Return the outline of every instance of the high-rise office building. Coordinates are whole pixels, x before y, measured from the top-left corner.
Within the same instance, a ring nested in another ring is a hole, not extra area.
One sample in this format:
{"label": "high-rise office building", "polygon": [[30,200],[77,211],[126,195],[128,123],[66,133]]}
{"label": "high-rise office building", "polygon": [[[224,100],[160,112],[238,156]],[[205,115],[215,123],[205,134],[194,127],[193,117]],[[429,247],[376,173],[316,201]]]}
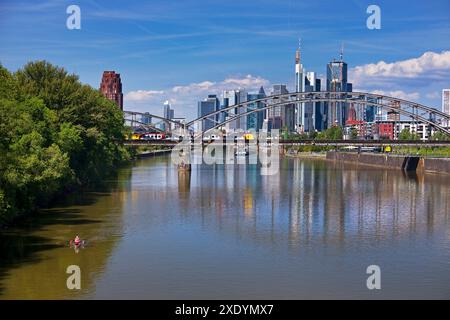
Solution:
{"label": "high-rise office building", "polygon": [[104,71],[103,74],[100,86],[100,92],[107,98],[113,101],[118,105],[121,110],[123,110],[123,100],[122,85],[120,75],[114,71]]}
{"label": "high-rise office building", "polygon": [[[295,60],[295,88],[296,92],[305,92],[305,81],[304,77],[305,71],[303,65],[301,61],[301,44],[299,40],[299,45],[296,51]],[[295,107],[296,118],[294,124],[297,128],[297,131],[305,131],[304,125],[304,121],[305,111],[304,113],[305,103],[298,103]]]}
{"label": "high-rise office building", "polygon": [[141,121],[139,122],[142,122],[144,124],[151,124],[152,120],[152,118],[148,112],[144,113],[141,117]]}
{"label": "high-rise office building", "polygon": [[[246,90],[244,89],[240,89],[236,91],[237,101],[237,103],[242,103],[248,101],[248,94]],[[239,130],[243,131],[247,130],[247,116],[240,116],[236,121],[236,125]],[[246,112],[248,108],[244,107],[237,108],[237,114],[242,114]]]}
{"label": "high-rise office building", "polygon": [[[222,109],[226,108],[235,104],[235,93],[228,90],[226,90],[222,92],[221,108]],[[229,119],[230,115],[234,114],[234,109],[227,112],[223,112],[219,114],[219,120],[220,122],[224,122],[225,120]],[[234,121],[228,122],[225,126],[226,131],[230,131],[230,130],[234,129]]]}
{"label": "high-rise office building", "polygon": [[[265,116],[265,111],[261,111],[259,112],[252,113],[248,115],[247,116],[247,130],[254,130],[258,131],[262,129],[263,124]],[[248,101],[265,98],[266,96],[265,92],[263,87],[261,85],[259,92],[257,93],[249,93],[248,96]],[[265,105],[261,102],[253,102],[255,103],[251,103],[247,106],[247,110],[253,110],[262,109]]]}
{"label": "high-rise office building", "polygon": [[[222,94],[222,101],[221,108],[226,108],[231,106],[236,105],[237,101],[236,94],[235,90],[225,90]],[[220,119],[218,119],[222,122],[229,119],[233,118],[237,113],[237,111],[235,107],[227,112],[224,112],[220,114]],[[235,120],[228,122],[225,126],[227,132],[234,131],[236,128],[236,120]]]}
{"label": "high-rise office building", "polygon": [[[323,131],[327,126],[327,120],[325,111],[324,102],[315,102],[314,119],[314,129],[318,131]],[[315,82],[314,91],[316,92],[320,92],[321,90],[321,79],[316,77]]]}
{"label": "high-rise office building", "polygon": [[164,104],[164,118],[166,118],[172,120],[174,117],[174,109],[171,108],[169,101],[165,101]]}
{"label": "high-rise office building", "polygon": [[[343,54],[341,50],[340,60],[334,60],[327,65],[327,91],[332,92],[352,92],[352,84],[348,82],[347,74],[348,72],[348,68],[347,63],[343,61]],[[327,104],[327,109],[328,127],[335,125],[343,126],[347,117],[347,110],[348,108],[347,104],[340,102],[331,102]]]}
{"label": "high-rise office building", "polygon": [[[307,102],[302,105],[304,105],[303,126],[304,132],[314,132],[317,124],[320,129],[322,127],[321,122],[322,117],[321,102]],[[304,92],[311,92],[320,91],[321,84],[320,79],[317,79],[315,72],[307,72],[304,81],[305,81]],[[316,118],[319,118],[317,122],[316,124]]]}
{"label": "high-rise office building", "polygon": [[[267,116],[269,125],[269,129],[285,129],[291,132],[295,130],[296,115],[295,114],[296,105],[293,103],[281,106],[278,106],[268,109]],[[280,95],[289,93],[289,92],[284,84],[274,84],[273,87],[272,95]],[[282,98],[279,102],[283,102]]]}
{"label": "high-rise office building", "polygon": [[[220,106],[219,100],[218,99],[216,95],[208,95],[208,96],[205,100],[201,101],[198,102],[198,117],[201,117],[208,114],[209,113],[219,110]],[[204,131],[212,128],[216,125],[217,121],[216,120],[216,116],[212,116],[205,119],[201,122],[201,126],[200,130]]]}
{"label": "high-rise office building", "polygon": [[[224,108],[242,103],[247,101],[248,97],[247,95],[247,91],[243,89],[236,90],[227,90],[223,91],[222,96],[222,108]],[[247,121],[246,116],[242,116],[235,119],[235,120],[231,121],[225,125],[227,131],[241,130],[245,131],[247,128]],[[238,108],[234,108],[230,110],[230,111],[223,115],[226,119],[230,119],[238,115],[246,112],[246,107],[242,107]]]}
{"label": "high-rise office building", "polygon": [[[450,115],[450,89],[443,89],[442,94],[442,111],[447,114]],[[446,123],[443,124],[446,126],[450,126],[450,124],[447,120]]]}
{"label": "high-rise office building", "polygon": [[[171,107],[169,101],[165,101],[164,104],[164,118],[172,120],[174,117],[174,111]],[[167,121],[165,121],[164,124],[164,130],[169,130],[171,127],[171,122]]]}

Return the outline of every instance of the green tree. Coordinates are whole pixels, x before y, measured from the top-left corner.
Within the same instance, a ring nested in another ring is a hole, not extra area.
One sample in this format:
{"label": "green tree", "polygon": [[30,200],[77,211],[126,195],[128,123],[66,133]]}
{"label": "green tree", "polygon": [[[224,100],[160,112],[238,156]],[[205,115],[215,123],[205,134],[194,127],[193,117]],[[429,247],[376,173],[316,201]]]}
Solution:
{"label": "green tree", "polygon": [[125,148],[117,142],[122,140],[125,133],[123,122],[123,115],[115,103],[103,97],[98,91],[80,83],[77,76],[68,74],[64,69],[52,65],[45,61],[30,62],[15,74],[23,96],[36,96],[43,100],[46,106],[55,111],[63,132],[57,137],[57,142],[61,149],[69,153],[71,167],[75,170],[78,180],[82,183],[93,182],[112,172],[120,163],[128,158]]}
{"label": "green tree", "polygon": [[406,128],[400,132],[400,133],[398,137],[399,140],[420,140],[420,138],[417,134],[410,131],[410,129]]}
{"label": "green tree", "polygon": [[114,103],[106,99],[96,90],[79,82],[77,76],[69,74],[63,69],[43,61],[29,63],[13,75],[0,65],[0,151],[2,155],[0,159],[0,223],[19,213],[29,212],[40,206],[45,205],[56,195],[76,185],[93,183],[98,181],[115,170],[120,163],[129,159],[129,155],[121,143],[124,131],[123,117],[121,112]]}
{"label": "green tree", "polygon": [[445,133],[440,131],[437,131],[432,135],[431,140],[438,141],[446,141],[450,140],[450,139],[449,135]]}
{"label": "green tree", "polygon": [[354,127],[352,127],[350,131],[350,135],[351,139],[356,140],[358,137],[358,129]]}
{"label": "green tree", "polygon": [[337,126],[332,126],[334,127],[329,128],[326,130],[319,133],[317,137],[320,140],[342,140],[343,138],[343,131],[341,127]]}

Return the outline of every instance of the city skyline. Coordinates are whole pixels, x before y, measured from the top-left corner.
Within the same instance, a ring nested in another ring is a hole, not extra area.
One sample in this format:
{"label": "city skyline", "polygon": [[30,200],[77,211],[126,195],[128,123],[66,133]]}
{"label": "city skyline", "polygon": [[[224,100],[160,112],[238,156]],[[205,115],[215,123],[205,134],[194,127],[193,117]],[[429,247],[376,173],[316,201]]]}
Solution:
{"label": "city skyline", "polygon": [[[224,90],[244,89],[257,93],[260,87],[269,88],[274,84],[286,84],[289,91],[293,91],[295,82],[293,71],[298,38],[302,37],[302,64],[306,71],[314,71],[323,82],[326,76],[326,64],[339,56],[340,47],[344,43],[344,58],[349,66],[349,81],[354,84],[354,91],[364,91],[387,94],[419,102],[441,109],[442,89],[447,88],[450,75],[450,53],[447,40],[450,36],[449,1],[433,1],[433,6],[421,3],[379,1],[382,14],[382,30],[368,30],[366,26],[368,1],[353,1],[331,9],[331,1],[306,2],[282,1],[274,7],[264,2],[229,2],[206,6],[202,1],[169,4],[154,0],[150,4],[139,1],[130,1],[125,4],[114,0],[106,4],[93,1],[80,1],[82,24],[81,30],[68,30],[65,25],[67,1],[49,0],[27,4],[22,1],[5,1],[0,4],[1,19],[0,28],[13,31],[0,35],[3,45],[0,53],[0,62],[10,70],[15,70],[28,61],[44,59],[64,66],[69,72],[79,74],[81,81],[97,88],[103,70],[114,70],[122,75],[124,99],[124,108],[161,114],[164,101],[168,100],[180,117],[192,118],[196,114],[197,102],[210,94],[219,94]],[[347,23],[342,24],[343,17]]]}

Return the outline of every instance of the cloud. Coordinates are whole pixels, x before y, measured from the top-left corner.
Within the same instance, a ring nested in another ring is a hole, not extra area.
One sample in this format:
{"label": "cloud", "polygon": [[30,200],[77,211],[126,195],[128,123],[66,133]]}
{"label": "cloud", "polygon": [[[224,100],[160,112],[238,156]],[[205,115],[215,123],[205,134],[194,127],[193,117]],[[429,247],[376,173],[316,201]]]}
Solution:
{"label": "cloud", "polygon": [[208,81],[204,81],[199,83],[194,83],[184,86],[177,86],[173,87],[171,91],[176,94],[189,94],[198,92],[202,92],[211,90],[214,85],[215,87],[216,83],[214,82]]}
{"label": "cloud", "polygon": [[383,95],[397,98],[410,101],[416,101],[420,99],[420,93],[416,92],[410,92],[408,93],[401,90],[388,91],[378,90],[374,90],[370,92],[373,94],[382,95]]}
{"label": "cloud", "polygon": [[152,90],[139,90],[135,91],[132,91],[127,93],[123,98],[127,101],[144,101],[151,100],[152,98],[160,96],[164,94],[164,91]]}
{"label": "cloud", "polygon": [[220,98],[221,93],[225,90],[244,89],[249,92],[257,92],[262,85],[267,90],[270,85],[270,81],[258,76],[249,75],[243,76],[230,77],[218,82],[208,80],[184,85],[179,85],[162,90],[140,90],[128,92],[124,97],[125,110],[145,111],[155,114],[162,114],[163,106],[164,101],[168,100],[175,110],[175,117],[195,118],[197,115],[197,103],[205,98],[210,94],[215,94]]}
{"label": "cloud", "polygon": [[233,78],[225,79],[222,84],[224,86],[229,86],[240,87],[255,90],[261,87],[262,86],[267,86],[269,85],[269,81],[260,77],[254,77],[250,75],[245,76],[247,77],[241,78]]}
{"label": "cloud", "polygon": [[434,92],[427,93],[426,96],[427,98],[432,99],[440,99],[441,97],[441,93],[436,91],[432,91]]}
{"label": "cloud", "polygon": [[420,57],[388,63],[382,61],[355,67],[350,70],[350,78],[355,85],[365,85],[363,86],[376,85],[394,81],[398,83],[399,79],[414,80],[441,80],[450,75],[450,51],[443,51],[440,53],[430,52],[426,52]]}

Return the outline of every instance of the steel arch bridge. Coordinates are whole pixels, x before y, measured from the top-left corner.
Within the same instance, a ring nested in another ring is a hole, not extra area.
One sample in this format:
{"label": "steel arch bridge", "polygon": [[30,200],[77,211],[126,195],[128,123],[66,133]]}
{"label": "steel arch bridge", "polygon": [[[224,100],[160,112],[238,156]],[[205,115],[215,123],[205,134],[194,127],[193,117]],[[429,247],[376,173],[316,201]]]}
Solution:
{"label": "steel arch bridge", "polygon": [[[260,112],[277,107],[285,107],[289,105],[301,104],[311,102],[328,102],[327,108],[336,103],[351,104],[361,105],[367,107],[371,106],[378,107],[387,111],[393,111],[410,118],[418,122],[428,124],[438,130],[450,135],[450,128],[444,126],[445,123],[450,123],[450,115],[433,108],[414,102],[389,96],[362,92],[338,92],[319,91],[315,92],[299,92],[274,95],[263,98],[247,101],[218,110],[204,115],[186,123],[157,116],[136,112],[128,111],[124,111],[124,115],[144,115],[153,117],[160,120],[177,124],[183,129],[191,128],[205,120],[211,121],[215,123],[213,127],[203,131],[201,134],[205,134],[209,131],[222,127],[226,124],[253,113]],[[216,116],[222,114],[227,114],[229,118],[224,121],[220,122],[215,121]],[[264,107],[257,109],[247,109],[248,106],[256,103],[262,103]],[[236,109],[240,111],[236,114],[229,112]]]}
{"label": "steel arch bridge", "polygon": [[128,122],[132,128],[141,127],[152,130],[160,132],[165,132],[165,131],[155,126],[157,124],[143,122],[137,119],[138,116],[143,117],[147,117],[152,119],[156,119],[160,120],[159,123],[164,123],[168,124],[173,123],[181,127],[182,128],[186,128],[184,122],[172,119],[165,118],[160,116],[148,113],[137,112],[133,111],[123,111],[124,117],[125,122]]}

